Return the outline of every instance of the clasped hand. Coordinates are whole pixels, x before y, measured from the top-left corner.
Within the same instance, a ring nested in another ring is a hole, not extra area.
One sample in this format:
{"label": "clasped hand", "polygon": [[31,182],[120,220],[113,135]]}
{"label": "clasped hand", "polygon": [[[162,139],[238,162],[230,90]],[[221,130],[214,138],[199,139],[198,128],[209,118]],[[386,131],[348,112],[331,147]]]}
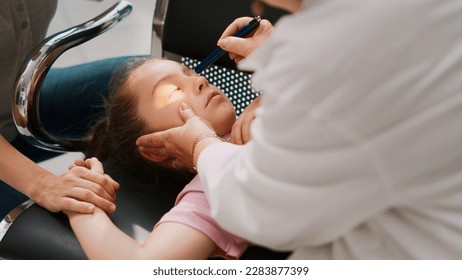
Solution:
{"label": "clasped hand", "polygon": [[54,212],[61,211],[71,211],[83,213],[93,213],[95,207],[100,208],[109,213],[115,212],[116,191],[120,185],[110,177],[104,173],[102,165],[96,158],[84,160],[77,160],[69,167],[69,171],[59,176],[50,175],[43,178],[39,183],[41,191],[40,199],[37,199],[40,205],[46,205],[47,209]]}

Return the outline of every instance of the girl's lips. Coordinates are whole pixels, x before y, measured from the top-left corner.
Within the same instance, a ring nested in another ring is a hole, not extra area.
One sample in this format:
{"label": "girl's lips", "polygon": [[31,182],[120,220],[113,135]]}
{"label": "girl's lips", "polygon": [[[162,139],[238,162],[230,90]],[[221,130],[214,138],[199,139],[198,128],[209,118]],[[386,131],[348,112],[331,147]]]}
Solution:
{"label": "girl's lips", "polygon": [[209,94],[207,98],[207,101],[205,107],[207,107],[212,99],[215,97],[221,95],[217,92],[213,92]]}

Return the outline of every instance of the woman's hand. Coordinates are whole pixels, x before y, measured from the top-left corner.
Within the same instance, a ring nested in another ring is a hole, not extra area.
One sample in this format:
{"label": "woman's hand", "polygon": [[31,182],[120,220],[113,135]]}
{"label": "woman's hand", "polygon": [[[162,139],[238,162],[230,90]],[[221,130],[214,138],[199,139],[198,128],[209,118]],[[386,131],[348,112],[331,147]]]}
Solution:
{"label": "woman's hand", "polygon": [[267,20],[262,19],[259,26],[249,37],[243,38],[232,36],[234,34],[239,30],[249,23],[252,19],[251,17],[242,17],[237,19],[227,27],[218,41],[217,45],[224,50],[229,52],[229,57],[237,63],[249,55],[265,41],[269,37],[272,32],[273,28],[272,24]]}
{"label": "woman's hand", "polygon": [[199,136],[208,133],[214,134],[215,132],[210,124],[206,121],[197,116],[187,104],[183,103],[180,108],[180,114],[184,122],[183,126],[159,132],[144,135],[138,138],[136,143],[138,146],[141,154],[146,158],[155,162],[164,163],[172,168],[185,168],[192,171],[196,161],[192,158],[194,157],[197,161],[198,154],[193,154],[194,143]]}
{"label": "woman's hand", "polygon": [[[95,157],[88,161],[90,168],[74,164],[67,172],[61,175],[57,176],[50,174],[45,175],[38,181],[35,192],[31,197],[35,202],[53,212],[68,210],[83,213],[93,213],[95,206],[100,208],[109,213],[115,212],[115,205],[116,191],[120,185],[103,172],[98,172],[102,169],[102,165]],[[90,170],[94,169],[99,171]]]}
{"label": "woman's hand", "polygon": [[251,131],[250,133],[251,124],[255,118],[255,112],[258,108],[260,104],[260,96],[258,96],[253,102],[248,105],[238,118],[232,128],[231,134],[230,141],[235,144],[242,145],[248,142],[251,138]]}

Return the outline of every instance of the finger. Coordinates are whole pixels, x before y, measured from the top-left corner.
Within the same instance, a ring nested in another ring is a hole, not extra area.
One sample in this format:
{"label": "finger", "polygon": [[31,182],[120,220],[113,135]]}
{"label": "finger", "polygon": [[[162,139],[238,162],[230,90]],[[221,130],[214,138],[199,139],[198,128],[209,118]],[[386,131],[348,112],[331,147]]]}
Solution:
{"label": "finger", "polygon": [[116,208],[115,204],[111,201],[103,198],[97,195],[93,192],[85,189],[79,188],[74,188],[70,194],[69,193],[70,198],[72,198],[82,203],[89,204],[93,205],[100,208],[105,211],[105,212],[110,213],[114,212]]}
{"label": "finger", "polygon": [[231,36],[237,32],[242,28],[249,23],[252,18],[250,17],[241,17],[236,19],[225,29],[220,38],[221,39],[226,37]]}
{"label": "finger", "polygon": [[249,105],[242,113],[237,120],[235,124],[232,129],[231,140],[236,144],[244,144],[251,140],[251,125],[254,120],[256,116],[256,111],[259,107],[261,97],[259,96],[249,104]]}
{"label": "finger", "polygon": [[[120,188],[120,184],[111,178],[109,175],[105,174],[104,169],[102,162],[97,159],[96,157],[92,157],[92,158],[86,160],[85,162],[87,166],[90,170],[102,175],[103,175],[102,181],[99,182],[110,194],[112,189],[116,190]],[[109,184],[109,190],[107,186],[105,185]],[[114,195],[115,197],[115,191],[114,193],[113,197]]]}
{"label": "finger", "polygon": [[166,161],[167,157],[165,156],[158,155],[151,151],[158,151],[158,149],[153,149],[149,147],[145,146],[140,146],[139,149],[141,155],[147,159],[158,163]]}
{"label": "finger", "polygon": [[81,159],[77,159],[73,162],[75,163],[70,164],[68,168],[68,170],[72,170],[71,169],[76,167],[78,166],[85,167],[85,162]]}
{"label": "finger", "polygon": [[251,140],[251,124],[255,117],[253,114],[251,114],[247,116],[242,125],[241,134],[242,144],[244,144]]}
{"label": "finger", "polygon": [[180,107],[180,115],[185,123],[188,119],[189,119],[195,116],[196,116],[192,109],[188,104],[184,103],[182,103]]}
{"label": "finger", "polygon": [[88,159],[84,162],[89,165],[90,170],[96,172],[100,174],[104,174],[104,170],[103,165],[96,157],[91,157],[93,158]]}
{"label": "finger", "polygon": [[80,166],[84,167],[85,165],[85,161],[82,159],[76,159],[74,162],[74,163],[76,166]]}
{"label": "finger", "polygon": [[218,42],[218,46],[222,48],[222,49],[231,53],[233,53],[238,56],[247,57],[255,48],[255,44],[252,38],[243,38],[230,36],[219,40]]}
{"label": "finger", "polygon": [[158,164],[164,166],[171,168],[171,163],[168,159],[170,158],[166,156],[159,156],[155,154],[148,152],[150,149],[150,148],[145,146],[141,146],[139,147],[140,153],[141,155],[148,160],[149,160]]}
{"label": "finger", "polygon": [[246,57],[241,56],[237,56],[234,60],[237,65],[241,60],[242,60]]}
{"label": "finger", "polygon": [[116,198],[116,189],[113,187],[103,183],[94,183],[93,181],[89,181],[85,183],[85,185],[80,189],[88,190],[95,194],[97,196],[109,201],[114,202],[115,202]]}
{"label": "finger", "polygon": [[272,24],[269,20],[265,19],[262,19],[260,22],[260,26],[262,27],[261,32],[267,31],[269,30],[270,32],[273,28],[273,25]]}
{"label": "finger", "polygon": [[165,131],[157,132],[143,135],[138,138],[136,142],[137,147],[138,146],[155,147],[163,147],[165,142],[165,137],[167,137],[167,134],[168,130]]}
{"label": "finger", "polygon": [[90,214],[94,212],[95,208],[96,207],[92,204],[87,202],[81,201],[71,198],[63,198],[62,209],[62,210],[66,210],[80,213],[85,214]]}
{"label": "finger", "polygon": [[239,117],[238,119],[233,126],[231,131],[231,135],[230,139],[232,143],[240,145],[243,144],[242,141],[242,135],[241,131],[242,127],[242,121]]}
{"label": "finger", "polygon": [[111,203],[115,203],[115,198],[110,197],[103,189],[100,185],[86,182],[86,185],[80,185],[80,187],[76,187],[69,190],[66,194],[66,196],[86,202],[93,204],[101,200],[109,201]]}
{"label": "finger", "polygon": [[81,188],[88,189],[95,193],[95,194],[106,198],[110,200],[115,200],[116,195],[116,191],[119,187],[119,184],[115,181],[109,176],[104,174],[97,173],[93,171],[86,169],[81,169],[76,171],[76,175],[80,178],[74,183]]}

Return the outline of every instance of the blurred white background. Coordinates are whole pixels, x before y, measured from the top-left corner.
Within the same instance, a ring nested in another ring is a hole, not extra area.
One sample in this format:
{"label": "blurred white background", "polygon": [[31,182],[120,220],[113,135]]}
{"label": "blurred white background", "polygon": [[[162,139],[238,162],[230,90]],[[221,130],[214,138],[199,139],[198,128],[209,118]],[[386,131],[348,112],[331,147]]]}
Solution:
{"label": "blurred white background", "polygon": [[[103,34],[81,45],[67,51],[55,62],[54,66],[63,67],[110,57],[130,55],[143,55],[150,54],[151,50],[152,22],[156,0],[128,0],[133,4],[133,9],[130,15],[110,30]],[[119,1],[115,0],[104,0],[100,1],[82,0],[60,0],[58,3],[58,8],[54,18],[49,27],[48,34],[50,35],[87,21],[99,15],[113,5]],[[67,170],[67,168],[76,158],[83,158],[83,154],[79,153],[67,153],[57,157],[40,163],[41,166],[56,174],[60,174]]]}

